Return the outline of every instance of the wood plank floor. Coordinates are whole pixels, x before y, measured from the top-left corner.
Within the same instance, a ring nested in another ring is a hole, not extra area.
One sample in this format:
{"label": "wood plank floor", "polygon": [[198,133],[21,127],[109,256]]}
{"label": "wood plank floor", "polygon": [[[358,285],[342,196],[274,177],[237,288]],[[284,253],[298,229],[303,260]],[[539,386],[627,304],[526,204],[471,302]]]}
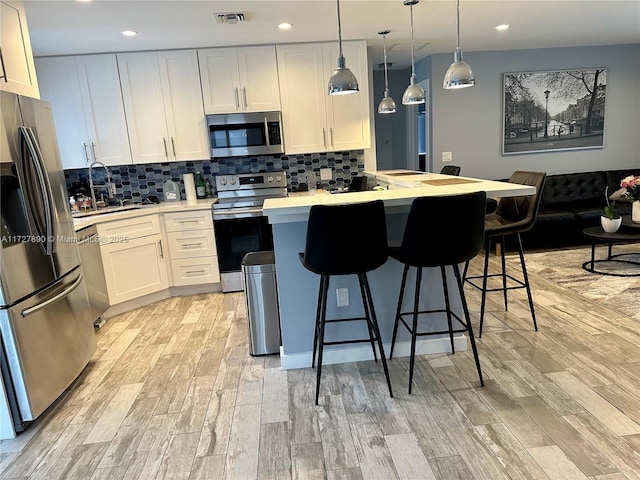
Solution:
{"label": "wood plank floor", "polygon": [[[98,352],[73,386],[35,423],[16,439],[0,442],[0,478],[5,479],[241,479],[493,479],[596,479],[603,480],[640,479],[640,324],[533,275],[532,279],[539,329],[534,333],[524,294],[512,292],[508,313],[503,311],[500,294],[490,296],[484,334],[478,342],[486,386],[480,388],[470,352],[418,357],[412,395],[407,395],[408,363],[404,357],[389,362],[395,397],[389,398],[380,365],[369,361],[324,367],[320,406],[314,406],[315,369],[281,371],[277,356],[252,357],[248,354],[246,313],[242,294],[218,294],[173,298],[110,319],[97,334]],[[470,308],[477,324],[479,294],[467,287]]]}

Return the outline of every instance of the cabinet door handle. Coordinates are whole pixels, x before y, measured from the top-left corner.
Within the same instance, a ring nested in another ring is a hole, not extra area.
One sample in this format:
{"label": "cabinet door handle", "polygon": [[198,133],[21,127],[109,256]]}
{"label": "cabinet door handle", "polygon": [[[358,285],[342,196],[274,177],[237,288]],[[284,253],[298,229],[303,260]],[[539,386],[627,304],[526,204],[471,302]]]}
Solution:
{"label": "cabinet door handle", "polygon": [[174,160],[177,160],[175,145],[174,138],[172,137],[170,137],[171,141],[172,150],[174,158]]}
{"label": "cabinet door handle", "polygon": [[93,154],[93,161],[97,161],[96,148],[96,146],[94,142],[91,142],[92,156]]}
{"label": "cabinet door handle", "polygon": [[330,144],[333,148],[334,146],[334,140],[333,133],[333,129],[331,126],[330,131]]}
{"label": "cabinet door handle", "polygon": [[1,47],[0,48],[0,67],[2,71],[2,76],[1,74],[0,78],[3,78],[5,83],[8,83],[8,80],[3,57]]}
{"label": "cabinet door handle", "polygon": [[324,128],[322,129],[323,135],[323,143],[325,148],[327,147],[326,136],[326,129]]}
{"label": "cabinet door handle", "polygon": [[89,154],[88,147],[87,143],[83,143],[83,144],[85,155],[87,165],[89,165],[91,163]]}
{"label": "cabinet door handle", "polygon": [[248,105],[246,91],[246,87],[243,87],[243,92],[244,108],[247,109]]}
{"label": "cabinet door handle", "polygon": [[164,258],[162,243],[161,239],[160,241],[159,239],[158,243],[160,251],[160,258]]}
{"label": "cabinet door handle", "polygon": [[166,138],[164,137],[163,136],[163,141],[165,157],[167,160],[169,159],[168,154]]}
{"label": "cabinet door handle", "polygon": [[239,97],[238,89],[237,86],[234,90],[235,94],[235,98],[236,110],[239,110],[240,106]]}

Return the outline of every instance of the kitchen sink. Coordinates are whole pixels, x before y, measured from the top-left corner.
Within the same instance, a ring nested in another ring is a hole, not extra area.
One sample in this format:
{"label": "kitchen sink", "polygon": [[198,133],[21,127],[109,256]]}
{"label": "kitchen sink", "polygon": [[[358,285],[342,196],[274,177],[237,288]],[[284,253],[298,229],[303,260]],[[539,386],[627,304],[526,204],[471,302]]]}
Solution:
{"label": "kitchen sink", "polygon": [[100,208],[96,210],[91,210],[84,212],[72,213],[73,218],[81,218],[85,217],[119,212],[141,208],[142,208],[142,205],[133,205],[115,206]]}

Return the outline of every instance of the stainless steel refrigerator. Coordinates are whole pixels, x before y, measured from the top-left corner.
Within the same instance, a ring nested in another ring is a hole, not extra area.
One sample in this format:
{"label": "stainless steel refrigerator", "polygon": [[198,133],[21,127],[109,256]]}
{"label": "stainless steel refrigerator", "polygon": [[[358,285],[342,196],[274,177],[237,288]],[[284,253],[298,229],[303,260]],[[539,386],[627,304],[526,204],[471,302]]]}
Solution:
{"label": "stainless steel refrigerator", "polygon": [[0,91],[0,202],[1,218],[0,281],[0,322],[2,373],[15,430],[20,432],[28,422],[34,420],[49,407],[74,380],[88,363],[96,349],[95,336],[75,238],[73,223],[69,210],[64,175],[59,155],[50,105],[46,102]]}

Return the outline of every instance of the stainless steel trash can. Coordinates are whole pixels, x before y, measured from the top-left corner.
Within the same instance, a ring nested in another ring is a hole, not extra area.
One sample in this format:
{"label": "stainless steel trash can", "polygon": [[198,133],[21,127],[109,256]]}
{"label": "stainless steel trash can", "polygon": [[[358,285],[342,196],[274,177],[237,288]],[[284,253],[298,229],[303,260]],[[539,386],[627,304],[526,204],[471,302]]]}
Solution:
{"label": "stainless steel trash can", "polygon": [[281,344],[275,266],[275,257],[273,251],[263,251],[246,253],[241,263],[241,268],[245,293],[249,326],[249,347],[251,355],[261,355],[279,353],[279,348]]}

